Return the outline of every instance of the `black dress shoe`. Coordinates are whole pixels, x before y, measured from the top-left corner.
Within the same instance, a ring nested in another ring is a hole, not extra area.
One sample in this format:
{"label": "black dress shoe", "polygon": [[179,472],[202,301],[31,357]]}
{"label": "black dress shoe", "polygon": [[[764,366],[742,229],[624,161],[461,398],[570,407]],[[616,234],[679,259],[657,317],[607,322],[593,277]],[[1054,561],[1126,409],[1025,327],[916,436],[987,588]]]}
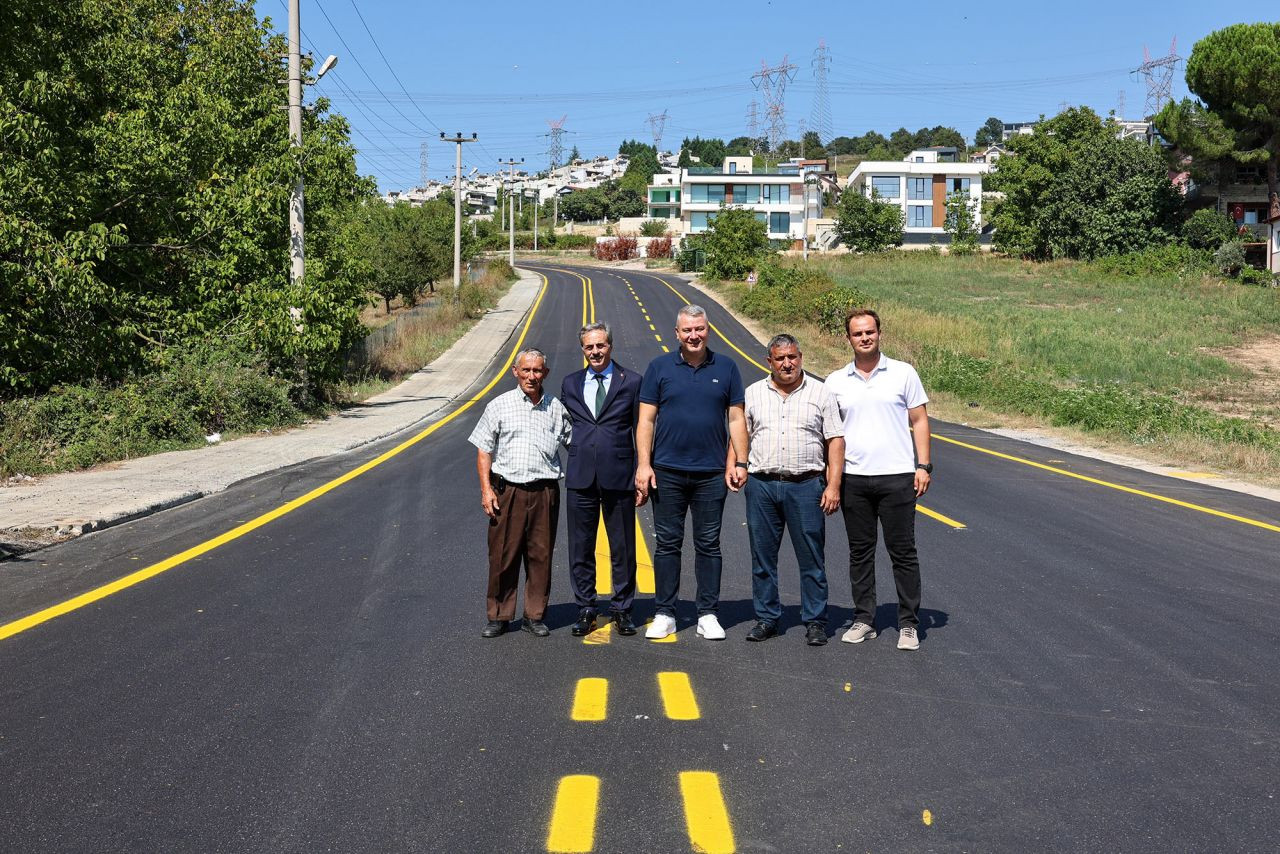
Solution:
{"label": "black dress shoe", "polygon": [[749,632],[746,639],[753,642],[761,642],[778,635],[776,624],[762,620],[757,622]]}
{"label": "black dress shoe", "polygon": [[540,620],[532,620],[526,617],[522,622],[521,629],[532,634],[537,637],[547,637],[550,632],[547,626]]}
{"label": "black dress shoe", "polygon": [[495,638],[505,633],[508,628],[508,621],[490,620],[482,631],[481,636],[484,638]]}
{"label": "black dress shoe", "polygon": [[813,646],[818,646],[825,645],[828,641],[828,639],[825,627],[817,623],[812,623],[807,626],[806,633],[806,644]]}
{"label": "black dress shoe", "polygon": [[577,621],[573,624],[571,631],[573,636],[580,637],[589,634],[595,630],[597,626],[595,614],[589,612],[581,615]]}
{"label": "black dress shoe", "polygon": [[617,612],[613,614],[612,619],[616,631],[619,635],[628,636],[635,635],[637,630],[629,613],[625,612]]}

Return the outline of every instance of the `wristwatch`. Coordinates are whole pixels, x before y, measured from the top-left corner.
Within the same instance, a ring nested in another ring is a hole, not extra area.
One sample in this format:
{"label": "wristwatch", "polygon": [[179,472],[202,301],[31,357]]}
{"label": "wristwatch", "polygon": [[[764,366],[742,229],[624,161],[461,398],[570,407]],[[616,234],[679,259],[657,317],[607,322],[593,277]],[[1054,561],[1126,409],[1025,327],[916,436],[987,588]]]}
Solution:
{"label": "wristwatch", "polygon": [[930,463],[918,463],[915,468],[923,470],[927,473],[931,475],[933,470],[933,465]]}
{"label": "wristwatch", "polygon": [[745,469],[749,467],[747,462],[741,461],[736,461],[735,464],[736,467]]}

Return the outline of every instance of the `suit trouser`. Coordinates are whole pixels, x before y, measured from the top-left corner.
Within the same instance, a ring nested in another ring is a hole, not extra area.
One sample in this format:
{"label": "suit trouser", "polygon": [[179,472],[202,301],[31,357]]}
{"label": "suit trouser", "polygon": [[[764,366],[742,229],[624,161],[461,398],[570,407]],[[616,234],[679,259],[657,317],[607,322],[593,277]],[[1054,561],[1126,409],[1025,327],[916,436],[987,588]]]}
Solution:
{"label": "suit trouser", "polygon": [[620,490],[603,489],[594,484],[589,489],[567,489],[566,502],[572,585],[576,603],[581,611],[596,611],[596,581],[597,573],[595,548],[599,523],[602,513],[610,550],[612,594],[609,608],[616,613],[629,612],[632,608],[636,586],[636,534],[634,489]]}
{"label": "suit trouser", "polygon": [[855,609],[855,621],[875,626],[876,599],[875,582],[875,557],[877,541],[877,521],[883,530],[885,545],[890,557],[898,596],[898,628],[917,626],[921,594],[921,582],[914,530],[916,499],[913,473],[867,476],[844,474],[842,484],[842,510],[849,542],[849,570]]}
{"label": "suit trouser", "polygon": [[489,574],[487,597],[488,620],[514,620],[521,565],[523,561],[526,573],[524,617],[533,620],[543,620],[550,592],[552,554],[554,549],[560,502],[559,486],[557,480],[540,480],[527,484],[503,483],[498,489],[499,509],[495,518],[490,519],[488,532]]}

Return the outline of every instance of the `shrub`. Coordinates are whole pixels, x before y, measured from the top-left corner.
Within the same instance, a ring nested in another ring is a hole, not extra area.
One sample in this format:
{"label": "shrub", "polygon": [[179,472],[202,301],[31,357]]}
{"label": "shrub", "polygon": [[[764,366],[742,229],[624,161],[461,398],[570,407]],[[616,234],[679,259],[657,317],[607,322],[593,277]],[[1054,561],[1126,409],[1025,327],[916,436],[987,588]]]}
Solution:
{"label": "shrub", "polygon": [[1269,287],[1276,287],[1276,277],[1268,271],[1246,265],[1240,269],[1239,276],[1239,280],[1242,284]]}
{"label": "shrub", "polygon": [[1223,275],[1235,277],[1246,265],[1246,256],[1243,243],[1238,240],[1232,240],[1221,245],[1213,256],[1213,261]]}
{"label": "shrub", "polygon": [[1208,251],[1193,248],[1187,245],[1174,243],[1118,255],[1104,256],[1091,263],[1094,268],[1107,274],[1128,277],[1171,275],[1185,276],[1211,272],[1214,268],[1213,258]]}
{"label": "shrub", "polygon": [[640,234],[646,237],[663,237],[667,235],[668,229],[668,220],[659,219],[648,220],[641,223]]}
{"label": "shrub", "polygon": [[646,256],[652,258],[668,258],[672,257],[672,241],[670,237],[655,237],[649,241],[646,248]]}
{"label": "shrub", "polygon": [[555,236],[554,245],[556,249],[575,249],[590,248],[595,245],[595,239],[591,236],[579,234],[559,234]]}
{"label": "shrub", "polygon": [[592,256],[598,260],[613,261],[629,260],[638,257],[638,241],[633,237],[615,237],[610,239],[597,241],[592,250]]}
{"label": "shrub", "polygon": [[959,256],[975,255],[979,248],[978,233],[975,214],[975,205],[965,193],[952,193],[947,197],[944,230],[950,237],[950,253]]}
{"label": "shrub", "polygon": [[1196,249],[1214,251],[1234,238],[1236,231],[1234,223],[1224,215],[1211,209],[1204,209],[1194,212],[1183,224],[1181,230],[1182,237],[1189,246]]}
{"label": "shrub", "polygon": [[698,271],[705,262],[705,234],[696,234],[684,237],[675,258],[678,270],[682,272]]}
{"label": "shrub", "polygon": [[845,322],[848,310],[853,307],[867,307],[871,301],[865,293],[855,288],[844,286],[839,286],[826,291],[814,299],[809,306],[809,317],[815,321],[824,333],[841,338],[846,334]]}
{"label": "shrub", "polygon": [[839,204],[835,229],[841,240],[851,250],[862,252],[879,252],[901,244],[905,218],[903,211],[897,204],[881,202],[878,194],[873,190],[870,198],[854,189],[848,189],[843,195]]}

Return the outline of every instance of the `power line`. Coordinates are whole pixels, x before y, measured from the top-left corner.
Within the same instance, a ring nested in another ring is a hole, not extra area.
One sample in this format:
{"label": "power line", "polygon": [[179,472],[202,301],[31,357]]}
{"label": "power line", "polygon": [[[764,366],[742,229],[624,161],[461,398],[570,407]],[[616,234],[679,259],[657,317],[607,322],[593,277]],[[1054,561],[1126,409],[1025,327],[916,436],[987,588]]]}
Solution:
{"label": "power line", "polygon": [[443,133],[433,120],[425,114],[414,99],[410,96],[402,82],[385,56],[376,39],[370,30],[354,0],[349,1],[370,39],[392,76],[418,112],[439,132]]}

